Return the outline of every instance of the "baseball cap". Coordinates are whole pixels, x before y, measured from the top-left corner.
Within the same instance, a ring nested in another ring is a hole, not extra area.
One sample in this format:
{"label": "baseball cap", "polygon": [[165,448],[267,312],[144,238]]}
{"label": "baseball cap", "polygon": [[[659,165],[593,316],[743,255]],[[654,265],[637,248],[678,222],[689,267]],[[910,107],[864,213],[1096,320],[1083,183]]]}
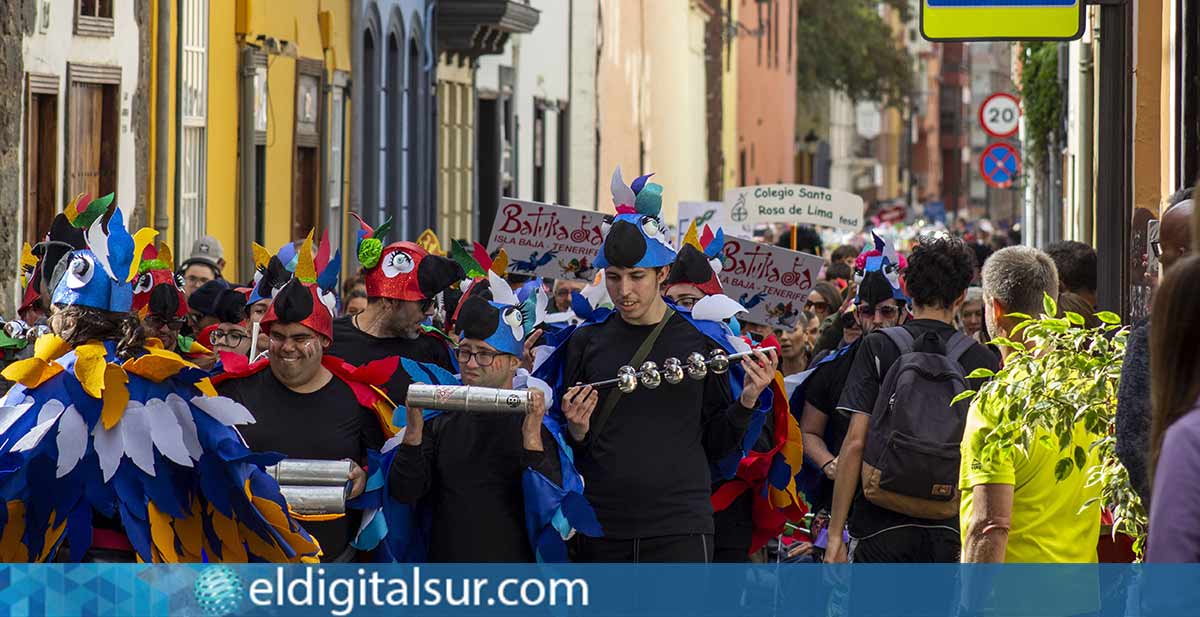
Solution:
{"label": "baseball cap", "polygon": [[198,239],[194,242],[188,259],[182,263],[181,268],[186,268],[192,264],[201,263],[210,266],[219,272],[221,270],[220,263],[224,255],[223,249],[219,241],[214,236],[206,235]]}

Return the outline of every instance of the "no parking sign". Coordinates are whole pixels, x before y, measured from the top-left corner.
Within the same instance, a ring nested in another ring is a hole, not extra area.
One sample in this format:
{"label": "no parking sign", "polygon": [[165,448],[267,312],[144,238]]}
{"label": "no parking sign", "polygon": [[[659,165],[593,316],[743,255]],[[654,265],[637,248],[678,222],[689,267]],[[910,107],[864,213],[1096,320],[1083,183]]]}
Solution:
{"label": "no parking sign", "polygon": [[988,185],[999,189],[1010,188],[1020,173],[1021,165],[1020,155],[1012,145],[1005,143],[995,143],[984,150],[980,160],[980,170],[983,178]]}

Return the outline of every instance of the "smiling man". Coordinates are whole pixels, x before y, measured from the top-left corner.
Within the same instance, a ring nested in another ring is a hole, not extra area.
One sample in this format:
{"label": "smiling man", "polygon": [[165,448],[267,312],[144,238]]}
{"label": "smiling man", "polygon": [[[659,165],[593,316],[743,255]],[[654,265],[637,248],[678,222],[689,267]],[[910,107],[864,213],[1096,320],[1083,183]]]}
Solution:
{"label": "smiling man", "polygon": [[[745,382],[735,385],[728,375],[711,374],[706,378],[622,393],[616,389],[598,391],[589,386],[570,386],[552,412],[565,420],[578,469],[586,480],[585,495],[595,509],[605,537],[576,536],[576,559],[587,562],[710,562],[713,558],[713,516],[710,465],[741,449],[742,439],[754,415],[770,405],[758,398],[774,377],[775,355],[764,351],[742,364]],[[676,253],[666,242],[666,228],[658,218],[662,187],[638,179],[628,188],[616,172],[612,184],[618,213],[593,264],[605,270],[606,287],[616,310],[598,321],[578,328],[536,372],[553,385],[585,384],[613,378],[620,367],[652,361],[661,366],[668,357],[683,359],[695,351],[706,355],[723,344],[700,329],[728,332],[721,323],[699,321],[669,307],[660,293]]]}
{"label": "smiling man", "polygon": [[[291,458],[333,460],[348,459],[354,462],[352,498],[363,492],[366,477],[361,466],[366,464],[368,449],[379,449],[394,430],[380,414],[393,405],[371,384],[359,380],[359,373],[341,361],[326,354],[332,338],[332,295],[294,278],[277,292],[261,322],[269,337],[269,361],[260,361],[237,373],[228,373],[214,378],[220,393],[245,405],[257,420],[241,430],[247,444],[252,450],[279,452]],[[349,544],[359,524],[359,514],[352,511],[334,520],[304,523],[305,528],[319,540],[325,561],[351,561],[356,553]]]}

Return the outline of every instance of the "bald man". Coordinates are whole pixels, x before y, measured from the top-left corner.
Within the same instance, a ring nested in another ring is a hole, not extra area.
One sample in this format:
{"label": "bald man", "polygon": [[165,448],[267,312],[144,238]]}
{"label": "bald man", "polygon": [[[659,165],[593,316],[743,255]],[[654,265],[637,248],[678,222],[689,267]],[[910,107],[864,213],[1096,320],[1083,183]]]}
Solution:
{"label": "bald man", "polygon": [[[1146,458],[1149,448],[1150,407],[1149,318],[1133,328],[1129,336],[1119,385],[1116,418],[1116,454],[1128,471],[1132,485],[1145,502],[1149,494],[1149,487]],[[1193,189],[1180,190],[1170,198],[1168,207],[1161,217],[1159,246],[1160,278],[1180,259],[1192,251],[1192,218],[1194,211]]]}

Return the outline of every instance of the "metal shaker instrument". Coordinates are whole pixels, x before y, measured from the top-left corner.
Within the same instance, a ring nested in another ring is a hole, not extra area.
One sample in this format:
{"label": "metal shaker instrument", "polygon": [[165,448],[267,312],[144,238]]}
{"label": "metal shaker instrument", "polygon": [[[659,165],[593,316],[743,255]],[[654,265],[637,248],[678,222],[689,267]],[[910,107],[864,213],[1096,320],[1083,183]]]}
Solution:
{"label": "metal shaker instrument", "polygon": [[616,377],[589,384],[592,388],[603,389],[615,387],[624,393],[634,392],[639,386],[649,389],[658,388],[664,380],[669,384],[677,384],[683,381],[685,375],[694,380],[703,380],[710,371],[715,374],[725,374],[731,365],[753,355],[753,350],[729,354],[721,348],[712,351],[707,359],[699,352],[692,352],[683,363],[675,357],[666,358],[661,367],[651,361],[644,362],[639,369],[627,365],[619,368]]}
{"label": "metal shaker instrument", "polygon": [[409,407],[447,411],[479,412],[488,413],[527,413],[532,403],[532,393],[528,390],[499,389],[475,386],[414,384],[409,387],[405,403]]}
{"label": "metal shaker instrument", "polygon": [[349,477],[354,463],[346,460],[286,459],[274,465],[267,467],[266,471],[279,483],[281,492],[293,512],[300,515],[315,515],[344,514],[346,510],[346,502],[353,487]]}

